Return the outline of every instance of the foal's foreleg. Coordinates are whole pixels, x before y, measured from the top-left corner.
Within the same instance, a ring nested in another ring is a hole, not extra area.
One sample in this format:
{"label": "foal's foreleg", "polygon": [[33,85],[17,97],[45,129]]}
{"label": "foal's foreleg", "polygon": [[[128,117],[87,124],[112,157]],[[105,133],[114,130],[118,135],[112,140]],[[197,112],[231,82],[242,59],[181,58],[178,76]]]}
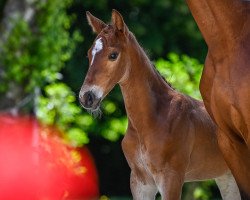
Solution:
{"label": "foal's foreleg", "polygon": [[140,177],[138,177],[132,170],[130,180],[130,184],[132,195],[134,200],[154,200],[155,198],[156,192],[157,194],[157,189],[153,182],[151,183],[149,183],[142,181]]}
{"label": "foal's foreleg", "polygon": [[184,180],[183,176],[175,171],[172,171],[168,170],[168,171],[163,173],[159,173],[157,176],[157,180],[156,180],[158,188],[162,198],[162,200],[177,200],[181,199],[181,196],[182,188]]}

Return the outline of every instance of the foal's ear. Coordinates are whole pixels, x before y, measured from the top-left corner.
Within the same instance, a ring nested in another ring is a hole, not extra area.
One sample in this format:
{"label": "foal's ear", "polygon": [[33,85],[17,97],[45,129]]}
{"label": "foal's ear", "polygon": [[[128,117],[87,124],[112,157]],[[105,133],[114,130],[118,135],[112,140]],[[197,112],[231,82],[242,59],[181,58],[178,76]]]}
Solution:
{"label": "foal's ear", "polygon": [[95,17],[88,11],[87,10],[86,14],[89,25],[91,26],[94,33],[99,34],[102,30],[104,28],[107,26],[104,22],[99,19]]}
{"label": "foal's ear", "polygon": [[122,15],[116,10],[114,8],[112,11],[112,22],[115,27],[120,31],[126,34],[128,33],[128,28],[124,22]]}

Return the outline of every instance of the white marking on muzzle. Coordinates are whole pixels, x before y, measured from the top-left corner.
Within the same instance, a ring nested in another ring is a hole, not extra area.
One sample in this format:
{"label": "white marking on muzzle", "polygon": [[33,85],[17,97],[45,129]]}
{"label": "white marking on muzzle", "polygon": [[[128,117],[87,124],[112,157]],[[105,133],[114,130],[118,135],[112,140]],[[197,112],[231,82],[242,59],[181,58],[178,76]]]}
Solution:
{"label": "white marking on muzzle", "polygon": [[96,85],[90,85],[92,86],[87,85],[83,87],[80,92],[79,97],[81,98],[86,92],[91,91],[95,94],[96,98],[100,99],[101,98],[103,97],[103,89],[100,87]]}
{"label": "white marking on muzzle", "polygon": [[92,59],[91,64],[92,66],[96,53],[97,53],[103,49],[103,47],[102,38],[100,38],[95,41],[95,45],[92,50]]}

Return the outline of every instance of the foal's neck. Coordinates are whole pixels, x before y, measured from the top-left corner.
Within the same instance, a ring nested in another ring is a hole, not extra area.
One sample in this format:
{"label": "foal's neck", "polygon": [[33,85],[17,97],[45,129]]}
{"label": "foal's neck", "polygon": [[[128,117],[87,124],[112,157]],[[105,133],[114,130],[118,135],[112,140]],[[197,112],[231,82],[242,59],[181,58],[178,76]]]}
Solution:
{"label": "foal's neck", "polygon": [[127,79],[122,83],[120,85],[122,92],[129,121],[138,129],[144,128],[150,125],[158,116],[163,107],[166,107],[166,104],[171,100],[174,90],[170,86],[161,76],[156,70],[143,50],[139,45],[133,35],[131,35],[130,42],[129,52],[130,56],[130,60],[129,73]]}

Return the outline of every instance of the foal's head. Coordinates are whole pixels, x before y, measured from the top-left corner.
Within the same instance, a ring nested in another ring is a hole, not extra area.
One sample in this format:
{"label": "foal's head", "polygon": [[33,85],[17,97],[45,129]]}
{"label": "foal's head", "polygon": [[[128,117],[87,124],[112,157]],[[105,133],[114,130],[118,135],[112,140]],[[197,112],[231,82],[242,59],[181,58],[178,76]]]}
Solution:
{"label": "foal's head", "polygon": [[111,24],[108,25],[99,19],[87,12],[87,18],[89,23],[93,30],[93,32],[97,34],[97,36],[92,46],[88,51],[89,65],[89,69],[80,92],[79,97],[80,102],[84,108],[88,109],[93,111],[98,109],[101,101],[111,90],[115,85],[117,83],[122,82],[126,78],[128,62],[129,62],[128,55],[128,49],[126,48],[126,44],[128,40],[129,31],[126,25],[123,20],[122,16],[116,10],[112,10],[112,19]]}

